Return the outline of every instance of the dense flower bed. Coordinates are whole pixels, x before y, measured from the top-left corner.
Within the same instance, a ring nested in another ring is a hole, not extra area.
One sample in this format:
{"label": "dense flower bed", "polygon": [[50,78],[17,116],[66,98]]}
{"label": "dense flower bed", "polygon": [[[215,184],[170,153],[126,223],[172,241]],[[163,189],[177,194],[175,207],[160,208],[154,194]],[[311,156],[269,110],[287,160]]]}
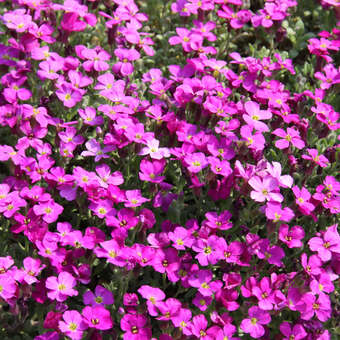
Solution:
{"label": "dense flower bed", "polygon": [[145,0],[64,0],[0,0],[0,303],[0,339],[91,339],[158,340],[181,339],[221,340],[232,339],[329,339],[339,337],[340,299],[340,239],[337,222],[340,205],[339,158],[340,20],[340,3],[336,0],[254,0]]}

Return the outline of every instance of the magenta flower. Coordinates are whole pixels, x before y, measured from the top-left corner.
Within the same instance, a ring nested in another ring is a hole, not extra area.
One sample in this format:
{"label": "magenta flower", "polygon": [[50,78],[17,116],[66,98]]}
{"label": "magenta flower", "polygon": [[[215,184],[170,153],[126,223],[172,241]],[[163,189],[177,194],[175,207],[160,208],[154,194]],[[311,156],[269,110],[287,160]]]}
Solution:
{"label": "magenta flower", "polygon": [[80,101],[82,100],[82,95],[80,91],[76,90],[70,85],[66,83],[63,83],[57,91],[55,92],[57,96],[63,103],[66,107],[70,108],[74,106]]}
{"label": "magenta flower", "polygon": [[283,224],[280,226],[279,233],[279,239],[289,247],[287,248],[298,248],[303,246],[303,243],[300,241],[304,238],[305,234],[305,233],[302,227],[295,225],[290,230],[288,224]]}
{"label": "magenta flower", "polygon": [[189,171],[193,173],[197,173],[199,172],[208,165],[208,162],[206,157],[203,153],[199,152],[197,153],[187,154],[184,159],[185,164],[186,164]]}
{"label": "magenta flower", "polygon": [[105,122],[104,121],[103,117],[99,116],[96,116],[96,110],[92,107],[87,107],[83,110],[84,109],[79,109],[78,111],[79,115],[83,120],[84,124],[92,126],[101,125]]}
{"label": "magenta flower", "polygon": [[107,330],[112,328],[113,324],[111,317],[110,312],[103,307],[101,306],[97,306],[93,307],[89,306],[86,306],[82,311],[83,319],[85,323],[86,323],[88,327],[93,328],[100,330]]}
{"label": "magenta flower", "polygon": [[14,297],[15,294],[17,289],[17,285],[15,281],[10,274],[6,273],[0,275],[0,297],[6,301],[7,301],[13,297]]}
{"label": "magenta flower", "polygon": [[108,70],[110,66],[109,65],[106,61],[111,59],[110,58],[110,54],[100,48],[90,49],[89,49],[84,46],[83,45],[81,49],[79,45],[75,48],[82,51],[80,53],[82,59],[87,59],[82,65],[85,70],[85,71],[89,72],[93,70],[100,72]]}
{"label": "magenta flower", "polygon": [[198,291],[194,298],[192,301],[193,305],[195,305],[199,310],[203,312],[207,310],[207,308],[211,305],[213,298],[212,296],[204,296],[199,292]]}
{"label": "magenta flower", "polygon": [[150,199],[145,198],[141,195],[141,191],[138,189],[134,190],[127,190],[125,193],[126,197],[125,204],[124,202],[125,207],[136,207],[140,206],[144,203],[148,201],[150,201]]}
{"label": "magenta flower", "polygon": [[251,101],[249,101],[244,104],[245,110],[247,114],[243,115],[243,118],[248,125],[256,130],[260,132],[265,132],[269,131],[269,129],[267,125],[260,120],[264,120],[269,119],[272,117],[272,113],[266,110],[260,110],[259,105],[258,103]]}
{"label": "magenta flower", "polygon": [[148,320],[144,315],[138,314],[125,314],[123,318],[121,319],[120,324],[122,330],[125,331],[123,338],[125,340],[144,340],[151,339],[152,333],[151,334],[151,329],[146,327],[147,325]]}
{"label": "magenta flower", "polygon": [[57,300],[58,302],[62,302],[66,300],[70,296],[77,296],[79,292],[72,288],[75,287],[77,283],[76,280],[70,273],[63,271],[57,277],[53,276],[48,277],[46,281],[46,288],[50,290],[46,295],[52,300]]}
{"label": "magenta flower", "polygon": [[30,257],[26,257],[23,261],[24,267],[22,279],[24,281],[28,284],[32,284],[38,281],[36,277],[37,276],[39,275],[42,270],[47,266],[45,265],[41,265],[41,261],[39,259],[35,259]]}
{"label": "magenta flower", "polygon": [[270,314],[267,312],[262,310],[258,307],[256,306],[252,306],[248,311],[249,318],[245,319],[243,319],[240,325],[240,327],[244,332],[249,333],[251,337],[255,338],[259,338],[263,336],[265,334],[265,330],[263,326],[264,325],[268,324],[271,320]]}
{"label": "magenta flower", "polygon": [[52,200],[50,200],[50,201],[33,206],[33,210],[36,215],[40,216],[42,215],[43,220],[48,223],[52,223],[56,221],[61,213],[63,212],[64,208],[60,205],[56,203]]}
{"label": "magenta flower", "polygon": [[255,295],[258,299],[258,306],[263,310],[272,310],[273,308],[273,304],[275,303],[274,298],[274,292],[271,286],[271,283],[269,277],[265,277],[260,281],[259,285],[254,287],[252,291],[253,295]]}
{"label": "magenta flower", "polygon": [[264,239],[260,241],[259,250],[258,248],[257,256],[261,259],[265,259],[269,262],[267,263],[273,264],[279,267],[283,266],[283,264],[281,260],[285,257],[285,254],[282,248],[278,246],[270,246],[269,241],[268,239]]}
{"label": "magenta flower", "polygon": [[112,239],[113,240],[104,241],[100,243],[100,247],[97,247],[93,250],[97,257],[102,257],[106,258],[108,262],[120,267],[124,267],[126,264],[126,262],[123,251],[124,249],[116,240]]}
{"label": "magenta flower", "polygon": [[133,228],[138,224],[139,220],[135,215],[134,211],[132,209],[122,208],[124,209],[119,210],[115,217],[114,216],[107,218],[107,225],[112,226],[118,228],[130,229]]}
{"label": "magenta flower", "polygon": [[314,294],[310,292],[305,294],[304,294],[297,307],[301,314],[301,319],[305,320],[309,320],[315,315],[320,321],[325,322],[330,318],[331,314],[331,302],[329,296],[325,294],[320,294],[318,298]]}
{"label": "magenta flower", "polygon": [[83,331],[87,329],[88,328],[87,324],[83,321],[83,319],[81,315],[78,311],[74,310],[68,310],[63,313],[63,320],[59,321],[59,328],[61,332],[62,332],[73,340],[78,340],[82,339],[83,335]]}
{"label": "magenta flower", "polygon": [[174,298],[170,298],[165,301],[160,301],[157,306],[158,309],[160,314],[156,319],[158,320],[165,321],[169,320],[176,316],[179,312],[181,307],[181,305],[180,301]]}
{"label": "magenta flower", "polygon": [[313,279],[310,283],[310,288],[313,294],[319,294],[330,293],[334,291],[334,285],[333,285],[329,275],[326,273],[321,273],[318,279]]}
{"label": "magenta flower", "polygon": [[201,340],[211,340],[213,339],[209,336],[207,336],[206,329],[208,325],[208,323],[204,315],[203,314],[199,314],[199,315],[194,316],[191,322],[189,327],[190,327],[192,334]]}
{"label": "magenta flower", "polygon": [[178,250],[185,250],[185,246],[186,247],[190,249],[194,241],[194,239],[189,230],[185,228],[178,226],[180,227],[176,227],[174,231],[168,233],[169,238],[173,243],[173,247]]}
{"label": "magenta flower", "polygon": [[97,285],[93,294],[93,292],[89,290],[83,294],[83,300],[85,305],[97,306],[110,305],[114,303],[114,300],[112,292],[100,285]]}
{"label": "magenta flower", "polygon": [[160,183],[166,178],[163,176],[159,176],[164,170],[166,163],[165,159],[159,160],[155,160],[151,162],[144,159],[143,159],[140,164],[140,168],[139,177],[142,181],[148,181],[154,183]]}
{"label": "magenta flower", "polygon": [[320,274],[321,272],[322,262],[318,255],[312,255],[308,258],[305,252],[301,256],[301,264],[307,274],[307,275],[311,276],[311,275],[315,276]]}
{"label": "magenta flower", "polygon": [[229,220],[232,216],[230,212],[226,210],[219,215],[215,212],[207,212],[204,216],[208,219],[202,222],[210,228],[213,229],[227,230],[231,228],[232,228],[232,224]]}
{"label": "magenta flower", "polygon": [[317,251],[320,258],[323,262],[328,262],[331,258],[333,253],[340,253],[340,238],[339,234],[337,230],[337,224],[329,227],[323,235],[323,237],[314,237],[309,240],[308,245],[312,251]]}
{"label": "magenta flower", "polygon": [[278,181],[274,178],[270,176],[267,176],[262,179],[257,176],[253,176],[248,182],[250,186],[254,189],[250,194],[251,198],[258,202],[263,202],[267,200],[269,201],[282,202],[284,197],[278,192]]}
{"label": "magenta flower", "polygon": [[302,140],[298,131],[293,128],[287,128],[287,132],[280,128],[278,128],[271,133],[275,135],[282,138],[283,139],[280,139],[275,142],[275,146],[280,149],[284,149],[289,147],[290,143],[294,146],[299,149],[302,149],[305,145],[304,141]]}
{"label": "magenta flower", "polygon": [[307,151],[309,155],[302,155],[301,157],[305,159],[312,160],[313,162],[317,164],[321,167],[327,167],[329,164],[329,160],[323,155],[319,155],[318,150],[316,149],[307,149]]}
{"label": "magenta flower", "polygon": [[315,206],[311,203],[309,201],[311,197],[311,195],[308,190],[304,187],[303,186],[300,190],[297,186],[293,186],[292,190],[296,198],[296,203],[299,207],[302,213],[309,215],[315,208]]}
{"label": "magenta flower", "polygon": [[147,299],[147,303],[148,311],[151,316],[157,316],[158,314],[157,306],[159,302],[163,301],[165,299],[165,295],[163,291],[161,289],[153,287],[147,285],[143,285],[138,289],[138,293],[141,294],[143,298]]}
{"label": "magenta flower", "polygon": [[172,45],[182,44],[182,46],[185,52],[190,52],[194,49],[192,47],[195,43],[199,42],[202,42],[203,38],[200,34],[195,33],[191,33],[188,29],[184,28],[177,27],[176,30],[177,36],[170,37],[169,40],[169,44]]}
{"label": "magenta flower", "polygon": [[212,272],[209,270],[200,270],[198,271],[193,273],[189,276],[188,283],[193,287],[197,288],[199,292],[203,296],[212,296],[214,292],[219,291],[222,287],[222,282],[220,281],[212,281],[213,277]]}
{"label": "magenta flower", "polygon": [[290,323],[288,322],[283,322],[282,324],[281,322],[280,329],[281,333],[285,336],[284,340],[289,340],[293,339],[296,340],[300,340],[306,337],[307,334],[303,326],[299,324],[296,324],[292,327]]}
{"label": "magenta flower", "polygon": [[246,145],[249,149],[259,150],[263,150],[265,146],[265,139],[261,132],[257,131],[253,133],[253,129],[251,126],[247,125],[243,125],[241,128],[240,133]]}
{"label": "magenta flower", "polygon": [[192,249],[197,253],[198,253],[195,257],[199,262],[202,266],[208,266],[208,264],[212,264],[213,265],[217,263],[222,257],[223,255],[221,249],[219,249],[219,239],[220,238],[215,235],[211,235],[207,240],[203,239],[197,239],[197,241],[193,244]]}
{"label": "magenta flower", "polygon": [[269,220],[273,220],[275,222],[283,221],[285,222],[289,222],[295,215],[293,211],[290,208],[286,207],[282,209],[281,204],[277,203],[268,202],[266,206],[265,211],[266,216]]}
{"label": "magenta flower", "polygon": [[114,53],[118,58],[120,60],[118,63],[114,64],[112,70],[116,73],[120,72],[123,76],[127,76],[134,72],[133,64],[130,62],[140,58],[140,53],[135,49],[129,49],[117,48],[119,49],[115,49]]}
{"label": "magenta flower", "polygon": [[190,335],[191,333],[188,327],[189,325],[189,323],[192,317],[192,314],[190,310],[191,309],[181,308],[177,315],[172,318],[171,320],[175,327],[177,327],[186,335]]}

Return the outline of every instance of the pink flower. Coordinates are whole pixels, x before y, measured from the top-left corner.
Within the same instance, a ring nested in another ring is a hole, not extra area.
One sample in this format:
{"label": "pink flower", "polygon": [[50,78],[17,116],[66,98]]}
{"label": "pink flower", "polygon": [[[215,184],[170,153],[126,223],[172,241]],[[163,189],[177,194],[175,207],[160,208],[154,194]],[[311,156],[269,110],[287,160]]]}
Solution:
{"label": "pink flower", "polygon": [[275,303],[274,296],[274,292],[271,286],[271,283],[269,278],[267,277],[263,277],[265,278],[262,278],[259,284],[252,289],[252,293],[259,299],[258,306],[263,310],[272,310],[273,308],[273,304]]}
{"label": "pink flower", "polygon": [[0,297],[6,301],[7,301],[13,297],[14,297],[15,294],[17,289],[17,286],[15,281],[10,274],[6,273],[1,275],[0,276]]}
{"label": "pink flower", "polygon": [[133,49],[129,49],[117,48],[119,49],[115,49],[114,53],[118,58],[120,61],[117,63],[113,65],[113,71],[116,73],[120,72],[123,76],[127,76],[134,72],[133,64],[130,62],[140,58],[140,54],[136,49],[132,48]]}
{"label": "pink flower", "polygon": [[165,295],[163,291],[161,289],[153,287],[147,285],[143,285],[138,289],[138,293],[142,295],[143,298],[147,299],[147,303],[148,311],[151,316],[156,316],[158,315],[158,311],[156,307],[160,301],[164,300],[165,299]]}
{"label": "pink flower", "polygon": [[87,329],[88,328],[87,324],[83,321],[83,319],[81,315],[78,311],[74,310],[68,310],[64,312],[63,317],[63,321],[59,321],[59,327],[60,331],[67,335],[69,337],[73,340],[78,340],[82,339],[83,335],[83,331]]}
{"label": "pink flower", "polygon": [[248,182],[250,186],[254,189],[250,194],[251,198],[258,202],[263,202],[267,200],[269,201],[282,202],[284,197],[277,191],[279,187],[278,186],[278,180],[270,176],[267,176],[262,179],[257,176],[253,176]]}
{"label": "pink flower", "polygon": [[160,183],[166,178],[163,176],[159,176],[164,170],[166,163],[165,159],[160,160],[156,160],[152,162],[143,159],[140,164],[140,168],[139,177],[142,181],[148,181],[154,183]]}
{"label": "pink flower", "polygon": [[308,190],[304,187],[301,188],[303,189],[300,189],[296,186],[295,185],[292,189],[293,192],[296,198],[296,203],[299,207],[302,213],[308,215],[315,209],[315,206],[311,203],[309,201],[311,197],[311,195]]}
{"label": "pink flower", "polygon": [[80,117],[83,119],[84,123],[84,124],[92,126],[101,125],[105,122],[104,121],[103,117],[99,116],[96,116],[96,110],[92,107],[87,107],[83,110],[84,109],[79,109],[78,112]]}
{"label": "pink flower", "polygon": [[302,155],[301,157],[305,159],[311,160],[315,163],[319,165],[321,167],[327,167],[329,164],[329,160],[323,155],[319,155],[317,149],[307,149],[307,151],[309,155]]}
{"label": "pink flower", "polygon": [[24,266],[24,269],[22,273],[22,280],[26,282],[28,284],[32,284],[38,281],[36,277],[37,276],[39,275],[42,270],[47,266],[45,265],[41,265],[41,261],[39,259],[35,259],[30,257],[26,257],[23,262]]}
{"label": "pink flower", "polygon": [[147,147],[142,148],[141,153],[140,151],[139,155],[150,155],[151,158],[161,160],[159,159],[165,158],[170,156],[170,154],[168,148],[159,148],[159,142],[157,139],[154,139],[147,141]]}
{"label": "pink flower", "polygon": [[103,307],[101,306],[97,306],[93,307],[87,306],[82,310],[82,314],[84,318],[84,322],[86,323],[88,327],[93,328],[100,330],[107,330],[112,328],[113,324],[110,314],[110,312]]}
{"label": "pink flower", "polygon": [[249,149],[259,150],[263,150],[265,146],[265,139],[262,134],[261,132],[257,131],[253,133],[253,129],[251,126],[247,125],[243,125],[241,128],[240,133],[246,145]]}
{"label": "pink flower", "polygon": [[260,120],[269,119],[272,117],[272,113],[266,110],[260,110],[259,105],[258,103],[251,101],[249,101],[244,104],[245,110],[248,113],[244,115],[243,114],[243,118],[248,125],[252,127],[256,130],[260,132],[265,132],[269,131],[269,129],[267,125]]}
{"label": "pink flower", "polygon": [[313,294],[319,294],[330,293],[334,291],[334,286],[331,281],[330,276],[326,273],[321,273],[318,279],[313,279],[310,283],[310,288]]}
{"label": "pink flower", "polygon": [[74,106],[80,101],[82,100],[82,95],[78,90],[74,90],[73,86],[71,86],[67,83],[63,83],[57,91],[55,92],[57,96],[63,103],[66,107],[70,108]]}
{"label": "pink flower", "polygon": [[270,314],[269,313],[262,310],[258,307],[257,306],[253,306],[248,310],[249,318],[245,319],[243,319],[240,325],[240,327],[244,332],[249,333],[251,337],[255,338],[259,338],[263,336],[265,334],[265,330],[263,326],[261,325],[265,325],[268,324],[271,320]]}
{"label": "pink flower", "polygon": [[268,202],[265,209],[265,213],[267,218],[276,222],[282,221],[289,222],[295,215],[291,209],[287,207],[283,209],[282,209],[281,204],[277,203]]}
{"label": "pink flower", "polygon": [[322,238],[320,237],[314,237],[309,240],[308,245],[312,251],[317,251],[320,258],[324,263],[330,260],[332,256],[332,253],[340,253],[340,237],[337,230],[337,224],[336,224],[329,227],[324,234]]}
{"label": "pink flower", "polygon": [[94,249],[94,253],[95,253],[97,257],[102,257],[106,258],[108,262],[120,267],[124,267],[126,264],[126,262],[123,251],[124,249],[116,240],[112,239],[113,240],[104,241],[100,243],[101,247],[97,247]]}
{"label": "pink flower", "polygon": [[124,202],[125,207],[136,207],[140,206],[144,203],[148,201],[150,201],[150,199],[145,198],[141,195],[141,191],[138,189],[134,190],[128,190],[125,192],[126,198],[125,204]]}
{"label": "pink flower", "polygon": [[50,201],[36,205],[33,208],[35,214],[39,216],[42,215],[43,220],[48,223],[52,223],[56,221],[61,213],[63,212],[64,208],[60,205],[56,203],[52,200],[50,200]]}
{"label": "pink flower", "polygon": [[210,264],[214,265],[215,264],[221,259],[222,259],[222,252],[220,248],[219,250],[219,239],[220,238],[215,235],[211,235],[207,240],[201,238],[197,239],[197,240],[192,247],[193,250],[197,253],[198,253],[195,257],[199,262],[202,266],[207,266]]}
{"label": "pink flower", "polygon": [[314,276],[319,275],[321,272],[322,262],[320,258],[316,255],[312,255],[308,258],[305,252],[301,256],[301,264],[307,274],[307,275],[312,276],[310,275]]}
{"label": "pink flower", "polygon": [[280,128],[279,128],[275,130],[271,133],[279,137],[284,138],[279,140],[275,141],[275,146],[280,149],[284,149],[289,147],[290,143],[294,146],[299,149],[302,149],[305,145],[304,141],[302,140],[298,131],[293,128],[287,128],[287,132]]}
{"label": "pink flower", "polygon": [[185,246],[186,247],[190,249],[194,241],[194,239],[191,235],[190,231],[187,229],[180,226],[176,227],[174,231],[169,233],[168,235],[170,240],[173,241],[173,247],[178,250],[185,250]]}
{"label": "pink flower", "polygon": [[203,153],[199,152],[200,153],[195,153],[189,154],[185,156],[184,161],[187,166],[189,171],[193,173],[197,173],[199,172],[208,165],[208,162],[205,155]]}
{"label": "pink flower", "polygon": [[66,300],[69,296],[77,296],[79,292],[72,288],[76,286],[76,279],[72,275],[67,272],[63,271],[57,277],[53,276],[47,278],[46,283],[46,288],[50,290],[46,295],[52,300],[56,300],[62,302]]}

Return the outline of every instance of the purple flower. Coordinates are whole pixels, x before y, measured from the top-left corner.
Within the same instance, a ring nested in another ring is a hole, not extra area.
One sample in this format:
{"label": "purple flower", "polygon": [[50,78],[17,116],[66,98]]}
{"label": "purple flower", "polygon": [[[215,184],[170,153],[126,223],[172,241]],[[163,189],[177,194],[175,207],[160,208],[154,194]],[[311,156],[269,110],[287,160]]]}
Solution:
{"label": "purple flower", "polygon": [[110,305],[114,303],[114,301],[113,294],[108,290],[102,286],[101,285],[97,285],[94,293],[90,290],[84,293],[83,298],[84,304],[86,305],[97,306]]}

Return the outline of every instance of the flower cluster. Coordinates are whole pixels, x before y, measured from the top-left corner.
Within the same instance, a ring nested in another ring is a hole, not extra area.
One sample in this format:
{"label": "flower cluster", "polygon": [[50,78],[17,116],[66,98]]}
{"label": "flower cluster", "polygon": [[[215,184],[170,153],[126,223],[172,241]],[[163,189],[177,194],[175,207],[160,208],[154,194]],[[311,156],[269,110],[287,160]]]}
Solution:
{"label": "flower cluster", "polygon": [[[331,332],[338,332],[339,314],[340,237],[337,219],[340,210],[340,183],[337,178],[338,172],[340,128],[336,97],[340,81],[337,51],[340,47],[340,30],[331,25],[320,33],[318,24],[311,35],[296,27],[297,37],[290,33],[299,13],[311,13],[296,1],[182,0],[167,2],[126,0],[94,1],[1,0],[0,68],[1,77],[0,98],[0,297],[2,328],[0,333],[5,338],[23,330],[29,338],[37,340],[79,339],[170,340],[189,339],[212,340],[251,338],[273,339],[331,339]],[[322,0],[318,11],[326,11],[333,24],[339,14],[338,1]]]}

